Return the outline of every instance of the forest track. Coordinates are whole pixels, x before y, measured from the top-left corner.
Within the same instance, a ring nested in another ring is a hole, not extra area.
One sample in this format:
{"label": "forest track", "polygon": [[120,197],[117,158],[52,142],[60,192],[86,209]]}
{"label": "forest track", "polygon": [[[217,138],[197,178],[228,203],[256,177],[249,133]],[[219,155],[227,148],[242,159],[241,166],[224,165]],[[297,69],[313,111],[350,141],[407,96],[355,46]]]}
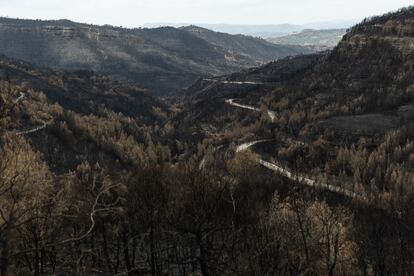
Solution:
{"label": "forest track", "polygon": [[[227,99],[225,102],[235,107],[236,107],[253,111],[260,112],[261,112],[261,109],[252,106],[240,104],[235,102],[234,99]],[[271,110],[268,110],[266,111],[272,122],[274,122],[276,117],[276,113],[275,112]]]}
{"label": "forest track", "polygon": [[48,124],[46,123],[48,122],[42,121],[41,120],[42,125],[33,129],[31,129],[29,130],[16,132],[16,135],[20,136],[23,135],[31,134],[42,130],[46,128]]}
{"label": "forest track", "polygon": [[[350,190],[337,186],[324,183],[320,183],[306,176],[296,172],[291,171],[278,165],[264,160],[258,157],[257,161],[260,165],[281,175],[297,183],[310,187],[318,189],[325,190],[348,197],[354,199],[362,201],[366,198]],[[249,149],[255,145],[267,142],[274,141],[271,139],[262,139],[241,144],[237,147],[236,152],[238,153]],[[239,104],[234,102],[234,99],[229,99],[225,101],[225,102],[235,107],[255,111],[261,111],[258,108],[251,106]],[[275,117],[274,111],[267,111],[273,113]]]}
{"label": "forest track", "polygon": [[220,80],[210,79],[206,78],[208,79],[203,79],[203,81],[214,82],[218,82],[223,84],[227,84],[244,85],[262,85],[266,84],[263,82],[245,81],[230,81]]}

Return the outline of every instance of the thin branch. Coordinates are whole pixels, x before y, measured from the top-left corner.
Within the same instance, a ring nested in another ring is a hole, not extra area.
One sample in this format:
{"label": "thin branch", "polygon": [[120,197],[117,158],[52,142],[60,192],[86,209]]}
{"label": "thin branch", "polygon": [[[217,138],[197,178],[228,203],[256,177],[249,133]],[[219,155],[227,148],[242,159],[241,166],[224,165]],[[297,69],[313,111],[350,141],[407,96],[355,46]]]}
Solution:
{"label": "thin branch", "polygon": [[115,185],[109,186],[106,188],[100,191],[96,197],[90,213],[90,218],[91,224],[88,230],[82,235],[78,237],[75,237],[71,238],[58,242],[58,244],[62,244],[81,240],[85,238],[92,232],[95,227],[96,223],[95,219],[95,215],[100,212],[112,210],[115,208],[103,208],[97,209],[97,206],[102,195],[103,195],[110,190],[120,185],[117,184]]}

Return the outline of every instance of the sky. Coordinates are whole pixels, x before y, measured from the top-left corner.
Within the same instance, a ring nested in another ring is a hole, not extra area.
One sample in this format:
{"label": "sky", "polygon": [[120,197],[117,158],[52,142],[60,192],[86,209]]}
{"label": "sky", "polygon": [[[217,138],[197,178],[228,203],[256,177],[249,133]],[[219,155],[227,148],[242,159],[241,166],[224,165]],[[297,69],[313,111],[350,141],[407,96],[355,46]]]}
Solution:
{"label": "sky", "polygon": [[376,15],[414,4],[413,0],[282,0],[0,0],[0,16],[29,19],[69,19],[77,22],[97,24],[107,24],[126,27],[139,27],[146,23],[164,22],[179,23],[230,24],[280,24],[285,23],[300,24],[338,20],[350,20],[361,19],[369,16]]}

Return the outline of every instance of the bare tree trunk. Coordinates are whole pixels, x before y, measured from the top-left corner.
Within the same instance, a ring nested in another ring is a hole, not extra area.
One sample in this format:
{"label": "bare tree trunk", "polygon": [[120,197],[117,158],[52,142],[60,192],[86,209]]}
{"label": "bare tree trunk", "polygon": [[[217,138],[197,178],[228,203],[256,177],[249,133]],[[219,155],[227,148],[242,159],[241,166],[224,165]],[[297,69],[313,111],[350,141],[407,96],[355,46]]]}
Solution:
{"label": "bare tree trunk", "polygon": [[102,222],[102,232],[103,244],[103,248],[105,260],[107,264],[108,271],[112,273],[113,271],[111,260],[109,254],[107,241],[106,234],[105,224],[106,223]]}
{"label": "bare tree trunk", "polygon": [[[29,271],[32,271],[32,266],[31,261],[27,252],[25,252],[24,255],[24,259],[28,268]],[[27,250],[28,249],[27,244],[25,241],[22,242],[24,250]]]}
{"label": "bare tree trunk", "polygon": [[33,232],[34,243],[35,245],[35,263],[34,270],[35,268],[34,275],[36,276],[40,275],[40,263],[39,246],[38,240],[35,229]]}
{"label": "bare tree trunk", "polygon": [[126,231],[126,226],[124,225],[122,233],[123,250],[125,265],[127,269],[127,271],[131,271],[132,268],[129,253],[128,236],[127,229]]}
{"label": "bare tree trunk", "polygon": [[96,261],[96,257],[95,252],[96,252],[95,245],[95,240],[96,230],[94,230],[93,232],[93,236],[92,234],[90,238],[90,243],[91,245],[90,246],[92,251],[91,258],[92,266],[95,267],[97,263]]}
{"label": "bare tree trunk", "polygon": [[52,247],[49,258],[50,258],[52,267],[52,272],[54,273],[56,268],[57,260],[57,252],[56,254],[55,249],[56,248]]}
{"label": "bare tree trunk", "polygon": [[300,216],[299,205],[298,207],[297,203],[295,198],[295,211],[298,224],[303,244],[303,248],[305,253],[305,259],[308,270],[310,267],[310,261],[308,245],[305,230],[303,224],[303,222]]}
{"label": "bare tree trunk", "polygon": [[10,274],[8,274],[9,256],[9,247],[8,249],[9,243],[8,243],[10,228],[7,226],[4,232],[4,234],[1,241],[2,248],[1,255],[1,268],[0,272],[1,276],[6,276]]}
{"label": "bare tree trunk", "polygon": [[132,242],[132,258],[131,265],[134,266],[135,266],[136,257],[137,245],[136,239],[134,238]]}
{"label": "bare tree trunk", "polygon": [[197,240],[200,252],[200,256],[199,260],[201,269],[201,272],[203,276],[208,276],[210,275],[208,265],[208,258],[207,253],[203,244],[202,238],[202,234],[201,233],[197,233]]}
{"label": "bare tree trunk", "polygon": [[117,239],[117,243],[116,258],[116,263],[114,269],[114,273],[117,274],[118,272],[118,271],[120,264],[120,250],[121,244],[119,236]]}
{"label": "bare tree trunk", "polygon": [[46,273],[45,272],[45,261],[46,255],[45,250],[43,247],[41,250],[40,268],[41,275],[42,274]]}
{"label": "bare tree trunk", "polygon": [[155,258],[156,258],[155,254],[154,237],[154,231],[152,226],[151,225],[150,232],[150,246],[151,264],[151,275],[155,276],[156,274],[156,265]]}

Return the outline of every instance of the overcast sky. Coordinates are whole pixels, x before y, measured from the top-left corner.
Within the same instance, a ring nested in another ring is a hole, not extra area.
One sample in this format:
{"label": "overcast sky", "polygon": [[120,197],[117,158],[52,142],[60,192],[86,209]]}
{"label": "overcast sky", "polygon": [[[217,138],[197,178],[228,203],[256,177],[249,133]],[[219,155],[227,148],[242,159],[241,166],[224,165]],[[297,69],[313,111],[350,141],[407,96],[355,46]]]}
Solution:
{"label": "overcast sky", "polygon": [[407,0],[0,0],[0,16],[37,19],[59,19],[63,18],[85,23],[106,24],[129,27],[138,27],[145,23],[161,22],[182,23],[218,23],[241,24],[273,24],[286,23],[299,24],[340,19],[358,19],[394,10],[414,3]]}

